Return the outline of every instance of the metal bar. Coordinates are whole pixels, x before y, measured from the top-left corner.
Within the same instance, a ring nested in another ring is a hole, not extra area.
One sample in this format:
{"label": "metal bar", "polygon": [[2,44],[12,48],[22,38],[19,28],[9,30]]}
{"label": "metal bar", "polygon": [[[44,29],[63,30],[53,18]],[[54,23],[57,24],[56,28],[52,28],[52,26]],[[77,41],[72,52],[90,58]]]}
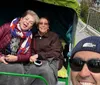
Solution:
{"label": "metal bar", "polygon": [[29,74],[22,74],[18,73],[6,72],[0,72],[0,75],[4,75],[15,76],[24,77],[37,78],[43,80],[46,85],[48,85],[48,83],[45,78],[44,78],[41,76]]}

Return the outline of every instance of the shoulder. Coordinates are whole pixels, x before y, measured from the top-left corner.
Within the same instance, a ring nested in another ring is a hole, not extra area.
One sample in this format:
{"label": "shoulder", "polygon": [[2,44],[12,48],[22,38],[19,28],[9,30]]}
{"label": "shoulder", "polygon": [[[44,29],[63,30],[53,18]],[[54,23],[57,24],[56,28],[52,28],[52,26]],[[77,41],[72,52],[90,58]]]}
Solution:
{"label": "shoulder", "polygon": [[10,23],[4,23],[4,24],[0,26],[1,27],[6,28],[10,28]]}
{"label": "shoulder", "polygon": [[58,34],[54,32],[50,31],[49,30],[49,35],[54,36],[58,36]]}

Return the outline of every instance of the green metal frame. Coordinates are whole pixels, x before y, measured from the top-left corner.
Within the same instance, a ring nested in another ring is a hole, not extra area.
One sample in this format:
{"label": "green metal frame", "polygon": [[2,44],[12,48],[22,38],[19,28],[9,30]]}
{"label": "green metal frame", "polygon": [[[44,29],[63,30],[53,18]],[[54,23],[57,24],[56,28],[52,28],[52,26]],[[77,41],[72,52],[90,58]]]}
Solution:
{"label": "green metal frame", "polygon": [[70,68],[70,67],[68,63],[67,71],[68,77],[64,78],[60,78],[62,77],[58,78],[58,81],[65,82],[65,85],[69,85],[68,82],[69,84],[69,80]]}
{"label": "green metal frame", "polygon": [[68,77],[66,78],[58,78],[58,81],[65,82],[65,85],[68,85]]}
{"label": "green metal frame", "polygon": [[0,72],[0,75],[4,75],[15,76],[24,77],[37,78],[42,80],[42,82],[43,80],[45,84],[48,85],[48,83],[45,78],[44,78],[41,76],[29,74],[22,74],[18,73],[6,72]]}

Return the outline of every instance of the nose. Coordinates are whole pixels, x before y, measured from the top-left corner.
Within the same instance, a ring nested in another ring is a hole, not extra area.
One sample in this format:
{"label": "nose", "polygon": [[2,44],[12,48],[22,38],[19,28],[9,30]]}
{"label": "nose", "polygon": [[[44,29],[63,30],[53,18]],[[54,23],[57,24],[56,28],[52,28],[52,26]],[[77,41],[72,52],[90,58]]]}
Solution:
{"label": "nose", "polygon": [[27,20],[26,22],[28,26],[29,22],[29,21]]}
{"label": "nose", "polygon": [[45,26],[45,23],[42,23],[42,26]]}
{"label": "nose", "polygon": [[79,73],[79,75],[83,78],[90,76],[90,72],[86,64],[85,63],[82,69]]}

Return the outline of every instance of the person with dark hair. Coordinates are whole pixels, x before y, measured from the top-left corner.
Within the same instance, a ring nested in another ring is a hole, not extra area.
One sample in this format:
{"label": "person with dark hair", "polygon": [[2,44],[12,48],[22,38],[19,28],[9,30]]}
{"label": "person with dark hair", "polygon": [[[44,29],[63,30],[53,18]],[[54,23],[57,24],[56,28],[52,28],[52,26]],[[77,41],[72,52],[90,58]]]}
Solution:
{"label": "person with dark hair", "polygon": [[[30,62],[31,62],[35,63],[32,65],[31,63],[31,66],[29,70],[29,72],[33,72],[30,74],[35,74],[40,75],[46,79],[48,83],[48,85],[56,85],[57,83],[57,79],[58,75],[57,77],[58,68],[59,60],[63,59],[63,57],[61,57],[61,54],[63,50],[62,47],[61,43],[59,39],[59,36],[55,33],[50,31],[49,26],[49,22],[47,18],[43,17],[41,17],[38,24],[38,32],[34,35],[33,40],[32,52],[33,54],[30,58]],[[28,78],[27,83],[26,85],[45,85],[44,82],[43,82],[38,79],[33,79],[35,80]],[[61,68],[60,66],[59,70]]]}
{"label": "person with dark hair", "polygon": [[78,43],[74,48],[72,51],[70,60],[71,74],[72,85],[100,85],[100,37],[98,36],[89,36],[91,37],[86,37],[88,38],[83,39],[80,41]]}
{"label": "person with dark hair", "polygon": [[[23,73],[25,72],[24,69],[23,65],[28,62],[29,62],[29,59],[31,55],[31,49],[30,49],[32,37],[32,32],[30,31],[32,28],[34,24],[38,23],[39,18],[35,12],[31,10],[27,10],[22,17],[13,19],[10,23],[6,23],[1,26],[0,29],[0,72],[8,72]],[[18,77],[14,77],[8,76],[0,75],[0,85],[24,85],[24,81],[23,78]]]}

